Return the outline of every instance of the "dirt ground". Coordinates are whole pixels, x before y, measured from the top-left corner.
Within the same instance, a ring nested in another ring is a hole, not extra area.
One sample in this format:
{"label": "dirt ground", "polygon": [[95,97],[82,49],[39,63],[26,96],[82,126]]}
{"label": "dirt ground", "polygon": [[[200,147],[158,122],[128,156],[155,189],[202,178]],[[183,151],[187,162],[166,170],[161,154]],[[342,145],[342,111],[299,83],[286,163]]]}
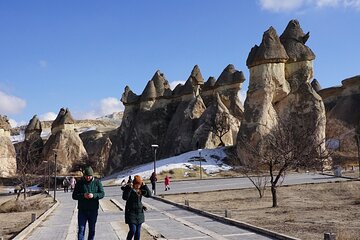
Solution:
{"label": "dirt ground", "polygon": [[179,203],[184,204],[185,199],[189,200],[190,206],[214,213],[220,215],[224,215],[225,209],[230,210],[233,219],[259,226],[285,234],[307,240],[314,240],[323,239],[324,232],[333,232],[337,233],[337,240],[360,240],[360,181],[347,182],[285,186],[278,188],[278,208],[272,208],[272,199],[269,187],[266,191],[265,195],[261,200],[256,189],[232,190],[193,194],[166,195],[165,198]]}
{"label": "dirt ground", "polygon": [[[0,237],[3,237],[4,239],[9,239],[19,232],[29,224],[31,223],[31,214],[35,212],[38,217],[53,205],[52,199],[45,194],[38,194],[27,198],[27,200],[23,200],[23,194],[16,202],[16,195],[0,196]],[[24,210],[26,211],[17,212],[20,210]]]}

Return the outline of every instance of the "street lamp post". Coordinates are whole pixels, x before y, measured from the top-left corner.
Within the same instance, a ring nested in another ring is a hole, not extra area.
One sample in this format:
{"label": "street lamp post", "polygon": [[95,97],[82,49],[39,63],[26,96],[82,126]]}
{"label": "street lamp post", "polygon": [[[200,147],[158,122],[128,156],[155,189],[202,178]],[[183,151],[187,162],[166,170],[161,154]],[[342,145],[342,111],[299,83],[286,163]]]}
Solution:
{"label": "street lamp post", "polygon": [[54,202],[56,201],[56,197],[57,181],[57,155],[56,151],[54,157],[55,161],[55,165],[54,178]]}
{"label": "street lamp post", "polygon": [[[45,160],[45,161],[42,162],[46,165],[47,163],[47,166],[45,166],[45,170],[44,171],[47,176],[44,181],[44,189],[46,185],[46,181],[47,183],[47,193],[49,196],[50,192],[50,161]],[[46,173],[47,171],[47,175]]]}
{"label": "street lamp post", "polygon": [[[156,156],[157,148],[160,146],[156,144],[152,144],[151,146],[154,150],[154,172],[156,175]],[[154,195],[156,195],[156,184],[155,182]]]}
{"label": "street lamp post", "polygon": [[200,179],[202,179],[202,172],[201,168],[202,160],[201,153],[202,149],[198,149],[199,155],[200,169]]}
{"label": "street lamp post", "polygon": [[54,157],[55,161],[54,162],[55,166],[54,169],[55,167],[54,176],[54,203],[56,200],[56,180],[57,164],[56,159],[57,157],[57,153],[58,149],[53,149],[54,153]]}

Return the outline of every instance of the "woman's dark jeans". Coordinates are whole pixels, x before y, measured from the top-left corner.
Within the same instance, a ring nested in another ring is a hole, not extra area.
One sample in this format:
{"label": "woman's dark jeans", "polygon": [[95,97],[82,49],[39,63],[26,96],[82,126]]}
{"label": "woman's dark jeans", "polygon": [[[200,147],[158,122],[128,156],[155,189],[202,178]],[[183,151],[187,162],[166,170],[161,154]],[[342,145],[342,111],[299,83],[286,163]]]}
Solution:
{"label": "woman's dark jeans", "polygon": [[129,231],[127,236],[127,240],[132,240],[133,236],[134,238],[134,240],[140,240],[141,226],[141,224],[128,224],[129,226]]}

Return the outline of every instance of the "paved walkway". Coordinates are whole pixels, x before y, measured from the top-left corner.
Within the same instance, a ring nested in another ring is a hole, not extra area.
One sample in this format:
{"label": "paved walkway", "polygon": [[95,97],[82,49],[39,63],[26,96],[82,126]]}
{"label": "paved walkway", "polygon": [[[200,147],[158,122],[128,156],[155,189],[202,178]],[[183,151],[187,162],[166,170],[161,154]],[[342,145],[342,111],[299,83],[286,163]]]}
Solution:
{"label": "paved walkway", "polygon": [[[148,207],[146,214],[146,226],[145,227],[160,238],[172,240],[199,239],[217,239],[221,240],[230,239],[228,240],[242,239],[246,240],[251,239],[257,240],[266,239],[272,239],[229,225],[218,222],[213,220],[156,200],[150,198],[143,201]],[[77,223],[77,218],[76,201],[71,200],[71,193],[59,193],[56,193],[61,204],[46,218],[44,222],[37,227],[26,239],[31,240],[71,240],[76,239]],[[124,212],[109,200],[114,198],[122,207],[125,203],[121,198],[120,189],[117,187],[105,187],[107,197],[100,201],[101,206],[96,227],[96,239],[112,240],[125,239],[128,229],[124,222]]]}
{"label": "paved walkway", "polygon": [[[268,237],[260,235],[250,231],[219,222],[214,220],[151,198],[144,198],[144,202],[148,207],[146,214],[146,220],[144,227],[158,237],[172,240],[199,239],[221,239],[219,240],[252,239],[256,240],[265,239],[273,239]],[[71,193],[58,192],[57,196],[61,204],[25,239],[34,240],[50,239],[53,240],[71,240],[76,239],[77,225],[77,218],[76,201],[72,200]],[[98,221],[96,228],[96,239],[112,240],[113,239],[125,239],[128,229],[124,222],[124,212],[119,209],[111,200],[112,199],[121,206],[126,204],[121,198],[121,191],[119,187],[105,187],[106,197],[100,201],[100,207]],[[178,192],[183,192],[189,189],[196,191],[205,191],[230,187],[237,188],[252,187],[251,183],[245,178],[241,179],[205,180],[201,181],[173,182],[171,191],[165,192],[162,189],[162,184],[158,184],[158,193],[165,193],[169,194]],[[344,179],[318,175],[309,175],[304,175],[288,176],[288,181],[292,184],[308,182],[339,181],[345,180]],[[198,189],[199,185],[204,187]]]}

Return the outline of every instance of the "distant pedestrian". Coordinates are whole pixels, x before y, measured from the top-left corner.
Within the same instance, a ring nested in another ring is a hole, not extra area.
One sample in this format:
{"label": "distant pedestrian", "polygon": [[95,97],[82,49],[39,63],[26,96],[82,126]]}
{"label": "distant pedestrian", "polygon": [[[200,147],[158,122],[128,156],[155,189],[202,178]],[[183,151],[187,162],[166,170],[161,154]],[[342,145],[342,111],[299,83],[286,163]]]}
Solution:
{"label": "distant pedestrian", "polygon": [[142,203],[142,196],[146,197],[150,197],[151,193],[149,189],[140,176],[136,175],[134,178],[132,186],[128,185],[122,187],[123,192],[122,199],[126,200],[125,213],[125,223],[129,225],[129,230],[126,240],[132,240],[134,237],[134,240],[140,240],[141,226],[143,222],[144,224],[145,218],[144,211],[148,210]]}
{"label": "distant pedestrian", "polygon": [[164,181],[165,187],[165,191],[170,190],[170,179],[168,175],[166,175]]}
{"label": "distant pedestrian", "polygon": [[72,194],[72,198],[75,200],[78,200],[78,240],[82,240],[84,239],[86,224],[88,221],[89,229],[88,240],[93,240],[95,235],[95,229],[98,213],[99,203],[99,199],[102,199],[105,195],[103,187],[101,181],[93,177],[93,169],[90,167],[86,167],[84,171],[84,176],[81,180],[76,183],[75,188]]}
{"label": "distant pedestrian", "polygon": [[75,187],[76,181],[75,177],[71,177],[70,182],[71,193],[72,191],[73,193],[73,191]]}
{"label": "distant pedestrian", "polygon": [[127,184],[130,184],[131,186],[132,182],[131,174],[128,178]]}
{"label": "distant pedestrian", "polygon": [[157,177],[155,172],[153,172],[150,178],[151,183],[152,187],[152,194],[155,194],[156,187]]}
{"label": "distant pedestrian", "polygon": [[126,185],[126,181],[127,180],[123,179],[120,185],[121,185],[121,187]]}
{"label": "distant pedestrian", "polygon": [[69,186],[70,186],[70,182],[67,176],[63,179],[62,185],[63,185],[64,192],[68,192]]}

